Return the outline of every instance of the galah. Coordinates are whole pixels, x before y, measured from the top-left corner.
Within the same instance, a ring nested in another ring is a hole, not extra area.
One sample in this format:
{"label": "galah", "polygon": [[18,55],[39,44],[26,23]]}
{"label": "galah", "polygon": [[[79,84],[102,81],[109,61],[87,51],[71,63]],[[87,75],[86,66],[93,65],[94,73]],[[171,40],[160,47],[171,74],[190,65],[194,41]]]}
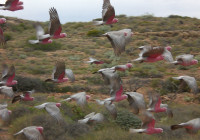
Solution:
{"label": "galah", "polygon": [[6,44],[6,41],[4,37],[4,34],[2,28],[0,28],[0,46],[1,44],[4,48]]}
{"label": "galah", "polygon": [[111,114],[114,119],[118,118],[117,117],[117,110],[115,104],[114,104],[110,101],[105,100],[101,101],[101,100],[96,99],[94,100],[98,103],[96,104],[103,105],[104,105],[107,111]]}
{"label": "galah", "polygon": [[90,123],[88,122],[98,123],[102,123],[105,119],[103,115],[104,114],[98,113],[93,112],[89,114],[84,117],[84,119],[80,120],[78,120],[78,123],[85,124]]}
{"label": "galah", "polygon": [[173,58],[171,52],[170,53],[171,48],[170,46],[164,47],[158,47],[146,46],[142,46],[138,48],[141,50],[141,51],[139,55],[139,58],[138,58],[134,60],[131,61],[149,62],[154,62],[162,60],[165,60],[169,62],[173,62]]}
{"label": "galah", "polygon": [[85,92],[79,92],[81,93],[77,93],[73,95],[72,95],[66,99],[62,100],[63,101],[68,101],[75,100],[77,104],[81,106],[85,106],[87,103],[87,99],[88,101],[90,97],[88,94],[87,96]]}
{"label": "galah", "polygon": [[173,125],[171,126],[171,130],[175,130],[181,128],[185,128],[187,132],[187,133],[192,134],[197,134],[198,132],[199,129],[200,131],[200,118],[196,118],[196,119],[191,120],[187,122],[178,124],[177,125]]}
{"label": "galah", "polygon": [[86,61],[86,63],[93,64],[103,64],[104,62],[91,57],[90,56],[89,61]]}
{"label": "galah", "polygon": [[124,93],[129,97],[127,99],[129,103],[129,105],[131,109],[134,114],[138,114],[146,109],[146,105],[144,100],[144,96],[142,94],[135,92],[128,92]]}
{"label": "galah", "polygon": [[180,55],[176,57],[176,61],[172,62],[173,64],[178,65],[188,66],[198,64],[198,60],[194,59],[194,56],[190,54],[182,54],[184,55]]}
{"label": "galah", "polygon": [[12,88],[13,87],[1,86],[0,89],[0,93],[4,94],[6,96],[4,97],[8,97],[12,98],[14,96],[14,92]]}
{"label": "galah", "polygon": [[23,100],[24,101],[33,101],[34,99],[35,98],[30,96],[36,91],[34,90],[30,90],[32,91],[27,91],[23,92],[23,94],[15,96],[12,101],[12,103],[16,103],[15,102]]}
{"label": "galah", "polygon": [[44,30],[41,25],[37,23],[35,26],[36,32],[36,34],[37,40],[29,40],[29,43],[32,44],[36,44],[40,43],[41,44],[45,44],[52,43],[52,40],[50,38],[50,34],[45,34]]}
{"label": "galah", "polygon": [[114,7],[110,4],[110,0],[104,0],[102,10],[102,21],[93,21],[94,25],[99,25],[108,24],[112,24],[118,22],[118,20],[119,19],[115,18],[115,11]]}
{"label": "galah", "polygon": [[55,119],[56,119],[56,120],[59,124],[62,120],[63,121],[62,115],[61,115],[59,107],[61,106],[61,103],[47,102],[48,103],[44,103],[40,105],[36,106],[35,107],[35,108],[40,109],[45,109],[49,114],[51,116]]}
{"label": "galah", "polygon": [[27,139],[30,140],[44,140],[43,135],[43,127],[39,126],[31,126],[27,127],[23,129],[15,134],[13,135],[15,136],[20,134],[24,134]]}
{"label": "galah", "polygon": [[145,133],[151,135],[151,134],[162,133],[163,131],[163,129],[161,128],[155,128],[155,122],[156,122],[154,117],[153,114],[147,111],[143,112],[142,111],[141,121],[142,119],[142,124],[141,129],[131,129],[133,128],[129,129],[130,134],[131,133]]}
{"label": "galah", "polygon": [[2,76],[2,81],[0,83],[2,85],[10,86],[18,84],[17,83],[17,82],[18,81],[14,80],[15,76],[15,68],[13,64],[10,68],[10,69],[7,68],[9,67],[5,64],[2,65],[3,69]]}
{"label": "galah", "polygon": [[0,18],[0,24],[2,24],[6,23],[6,19],[4,18]]}
{"label": "galah", "polygon": [[24,9],[23,5],[22,7],[23,3],[24,2],[17,0],[8,0],[4,3],[6,4],[0,4],[0,6],[4,6],[5,7],[1,8],[0,9],[3,10],[15,11]]}
{"label": "galah", "polygon": [[130,69],[130,67],[131,69],[133,65],[130,63],[128,63],[124,65],[119,65],[109,68],[114,70],[117,71],[125,71]]}
{"label": "galah", "polygon": [[11,116],[12,111],[11,111],[6,108],[5,108],[1,110],[0,111],[0,118],[4,121],[8,121],[10,118],[10,114]]}
{"label": "galah", "polygon": [[177,77],[172,77],[172,79],[176,80],[180,80],[181,83],[179,88],[183,88],[187,85],[192,91],[194,94],[197,94],[199,91],[197,83],[195,78],[190,76],[181,76]]}
{"label": "galah", "polygon": [[147,109],[148,111],[157,113],[162,112],[166,112],[169,117],[173,117],[173,113],[171,109],[169,108],[167,104],[162,104],[161,101],[160,95],[156,94],[155,95],[151,94],[149,94],[149,108]]}
{"label": "galah", "polygon": [[58,14],[56,9],[53,7],[54,8],[50,8],[49,12],[50,18],[49,33],[53,39],[63,38],[67,36],[67,34],[65,33],[61,33],[62,29]]}
{"label": "galah", "polygon": [[105,36],[106,36],[111,43],[112,47],[113,47],[115,55],[118,56],[123,52],[125,51],[125,46],[130,42],[131,38],[132,34],[133,36],[133,31],[132,33],[131,29],[122,29],[124,30],[115,31],[111,31],[104,34],[102,35]]}
{"label": "galah", "polygon": [[[45,82],[52,82],[59,83],[66,82],[69,80],[67,79],[69,78],[71,82],[74,82],[75,81],[75,77],[71,69],[65,69],[65,62],[63,61],[58,61],[58,63],[57,61],[53,70],[52,77],[52,79],[46,79]],[[66,78],[65,77],[65,73],[68,77],[68,78]]]}

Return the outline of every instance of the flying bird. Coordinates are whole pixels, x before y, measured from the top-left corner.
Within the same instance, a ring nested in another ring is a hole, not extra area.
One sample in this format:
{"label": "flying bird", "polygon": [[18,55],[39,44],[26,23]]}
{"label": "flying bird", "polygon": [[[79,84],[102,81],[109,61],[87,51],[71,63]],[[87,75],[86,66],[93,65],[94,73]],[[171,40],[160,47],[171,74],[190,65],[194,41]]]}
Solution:
{"label": "flying bird", "polygon": [[182,54],[184,55],[180,55],[176,57],[176,61],[172,62],[173,64],[178,65],[188,66],[198,64],[198,60],[194,59],[194,56],[190,54]]}
{"label": "flying bird", "polygon": [[23,5],[22,7],[23,3],[24,2],[17,0],[8,0],[4,3],[6,4],[0,4],[0,6],[4,6],[5,7],[1,8],[0,9],[3,10],[15,11],[24,9]]}
{"label": "flying bird", "polygon": [[130,106],[132,111],[134,114],[138,114],[146,109],[146,105],[144,100],[144,96],[142,94],[135,92],[128,92],[124,93],[129,97],[127,99],[129,103],[129,107]]}
{"label": "flying bird", "polygon": [[40,43],[41,44],[45,44],[52,43],[52,40],[50,38],[50,34],[45,34],[44,30],[41,25],[37,23],[35,26],[36,32],[36,34],[37,40],[29,40],[29,43],[32,44],[36,44]]}
{"label": "flying bird", "polygon": [[117,117],[117,110],[115,104],[114,104],[110,101],[105,100],[101,101],[101,100],[96,99],[94,100],[98,103],[96,104],[103,105],[104,105],[107,111],[111,114],[114,119],[118,118]]}
{"label": "flying bird", "polygon": [[45,109],[49,114],[51,116],[55,119],[56,119],[56,120],[59,124],[62,120],[63,121],[62,115],[61,115],[59,107],[61,106],[61,103],[47,102],[48,103],[44,103],[40,105],[36,106],[35,107],[35,108],[40,109]]}
{"label": "flying bird", "polygon": [[132,29],[122,29],[124,30],[115,31],[111,31],[104,34],[102,35],[105,36],[106,36],[111,43],[112,46],[114,50],[115,55],[118,56],[123,52],[125,51],[125,47],[130,41],[133,34],[134,33],[130,30]]}
{"label": "flying bird", "polygon": [[186,76],[181,76],[177,77],[171,77],[175,80],[180,80],[181,83],[179,89],[180,87],[180,89],[185,87],[187,84],[188,86],[192,91],[194,94],[197,94],[199,91],[197,83],[195,78],[194,77]]}
{"label": "flying bird", "polygon": [[24,101],[33,101],[34,99],[35,98],[30,96],[36,91],[34,90],[30,90],[32,91],[27,91],[23,92],[23,94],[15,96],[12,101],[12,103],[16,103],[15,102],[23,100]]}
{"label": "flying bird", "polygon": [[[58,63],[57,61],[53,70],[52,77],[52,79],[46,79],[45,82],[52,82],[59,83],[66,82],[69,80],[67,79],[69,78],[71,82],[74,82],[75,81],[75,77],[71,69],[65,69],[65,62],[63,61],[58,61]],[[68,77],[68,78],[66,78],[65,77],[65,73]]]}
{"label": "flying bird", "polygon": [[157,113],[162,112],[166,112],[169,117],[173,117],[173,113],[171,109],[169,108],[167,104],[162,104],[161,101],[160,95],[156,94],[156,95],[149,94],[149,99],[150,97],[149,104],[149,108],[147,109],[148,111]]}
{"label": "flying bird", "polygon": [[8,121],[12,112],[13,111],[11,111],[6,108],[1,110],[0,111],[0,118],[4,121]]}
{"label": "flying bird", "polygon": [[28,140],[44,140],[43,135],[42,137],[43,133],[43,127],[39,126],[30,126],[28,127],[27,127],[23,129],[15,134],[13,135],[15,136],[20,134],[24,134]]}
{"label": "flying bird", "polygon": [[187,132],[187,133],[192,134],[197,134],[198,130],[200,130],[200,118],[196,118],[196,119],[191,120],[187,122],[178,124],[177,125],[173,125],[171,126],[171,130],[175,130],[181,128],[185,128]]}
{"label": "flying bird", "polygon": [[67,34],[65,33],[61,33],[62,29],[58,14],[56,9],[53,7],[54,8],[50,8],[49,12],[50,18],[49,33],[53,39],[63,38],[67,36]]}
{"label": "flying bird", "polygon": [[115,18],[115,10],[113,6],[111,5],[110,0],[104,0],[102,10],[102,21],[93,21],[94,25],[98,25],[109,24],[117,23],[119,21],[117,20],[119,19]]}
{"label": "flying bird", "polygon": [[87,99],[88,101],[90,97],[88,94],[87,96],[85,92],[79,92],[81,93],[77,93],[73,95],[72,95],[66,99],[62,100],[63,101],[68,101],[75,100],[78,105],[83,106],[87,104]]}
{"label": "flying bird", "polygon": [[4,97],[8,97],[12,98],[14,95],[13,88],[12,87],[2,86],[0,88],[0,93],[4,94],[6,96]]}
{"label": "flying bird", "polygon": [[104,62],[91,57],[90,56],[89,61],[86,61],[86,63],[93,64],[103,64]]}
{"label": "flying bird", "polygon": [[146,46],[142,46],[138,48],[141,50],[141,51],[139,55],[139,58],[138,58],[134,60],[131,61],[140,61],[141,63],[144,62],[154,62],[162,60],[165,60],[169,62],[173,62],[173,58],[171,52],[170,53],[171,48],[170,46],[164,47],[158,47]]}
{"label": "flying bird", "polygon": [[95,123],[102,123],[105,119],[103,115],[104,114],[98,113],[93,112],[89,114],[84,117],[84,119],[80,120],[78,120],[78,123],[85,124],[92,122]]}
{"label": "flying bird", "polygon": [[9,70],[8,67],[6,64],[3,64],[2,67],[3,67],[2,76],[2,81],[0,83],[2,85],[10,86],[18,84],[17,83],[17,82],[18,81],[14,80],[15,76],[15,68],[13,64],[10,68]]}
{"label": "flying bird", "polygon": [[163,129],[161,128],[155,128],[155,122],[156,122],[154,117],[153,114],[147,111],[143,112],[142,111],[141,121],[142,119],[142,124],[141,129],[129,129],[129,132],[132,133],[145,133],[151,135],[151,134],[162,133],[163,131]]}
{"label": "flying bird", "polygon": [[2,24],[6,23],[6,19],[4,18],[0,18],[0,24]]}

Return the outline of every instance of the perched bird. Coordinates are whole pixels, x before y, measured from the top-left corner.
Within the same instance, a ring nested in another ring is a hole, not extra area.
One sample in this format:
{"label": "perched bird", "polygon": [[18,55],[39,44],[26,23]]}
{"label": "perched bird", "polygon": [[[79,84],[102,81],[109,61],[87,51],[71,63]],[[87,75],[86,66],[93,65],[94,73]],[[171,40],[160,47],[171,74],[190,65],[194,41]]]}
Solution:
{"label": "perched bird", "polygon": [[68,98],[61,101],[68,101],[75,100],[78,105],[83,106],[87,104],[87,99],[88,101],[90,97],[88,94],[87,96],[85,92],[79,92],[81,93],[77,93],[73,95],[72,95]]}
{"label": "perched bird", "polygon": [[87,60],[86,63],[95,64],[103,64],[105,62],[101,61],[100,61],[94,58],[90,57],[88,62]]}
{"label": "perched bird", "polygon": [[4,97],[8,97],[12,98],[14,95],[14,93],[12,87],[2,86],[0,88],[0,93],[4,94],[6,96]]}
{"label": "perched bird", "polygon": [[65,33],[61,33],[62,29],[58,14],[56,9],[53,7],[54,8],[50,8],[49,12],[50,18],[49,33],[53,39],[63,38],[67,36],[67,34]]}
{"label": "perched bird", "polygon": [[23,5],[22,7],[23,3],[24,2],[17,0],[8,0],[4,3],[6,4],[0,4],[0,6],[4,6],[5,7],[1,8],[0,9],[3,10],[15,11],[24,9]]}
{"label": "perched bird", "polygon": [[4,18],[0,18],[0,24],[2,24],[6,23],[6,19]]}
{"label": "perched bird", "polygon": [[44,103],[40,105],[36,106],[35,107],[35,108],[40,109],[45,109],[49,114],[51,116],[55,119],[56,119],[56,120],[59,124],[62,120],[63,121],[62,115],[61,115],[59,107],[61,106],[61,103],[47,102],[48,103]]}
{"label": "perched bird", "polygon": [[124,65],[119,65],[109,68],[114,70],[117,71],[125,71],[131,68],[132,68],[133,65],[130,63],[128,63]]}
{"label": "perched bird", "polygon": [[141,50],[141,51],[139,55],[139,58],[138,58],[134,60],[131,61],[149,62],[154,62],[162,60],[165,60],[169,62],[173,62],[173,58],[171,52],[170,53],[171,48],[170,46],[164,47],[158,47],[146,46],[142,46],[138,48]]}
{"label": "perched bird", "polygon": [[169,117],[173,117],[173,113],[171,109],[169,108],[167,104],[162,104],[161,101],[160,95],[156,94],[156,95],[149,94],[149,100],[150,98],[149,103],[149,108],[147,109],[148,111],[157,113],[162,112],[166,112]]}
{"label": "perched bird", "polygon": [[190,54],[182,54],[184,55],[180,55],[176,57],[176,61],[172,62],[173,64],[178,65],[188,66],[198,64],[198,60],[194,59],[194,56]]}
{"label": "perched bird", "polygon": [[0,110],[7,108],[8,104],[7,106],[7,103],[3,103],[5,104],[0,104]]}
{"label": "perched bird", "polygon": [[96,104],[103,105],[104,105],[107,111],[111,114],[114,119],[118,118],[117,117],[117,110],[115,104],[114,104],[110,101],[103,100],[103,101],[96,99],[94,100],[98,103]]}
{"label": "perched bird", "polygon": [[45,44],[52,43],[52,40],[50,38],[50,34],[45,34],[44,30],[40,24],[37,24],[35,25],[36,33],[37,40],[29,40],[29,43],[32,44],[36,44],[40,43],[41,44]]}
{"label": "perched bird", "polygon": [[102,35],[105,36],[106,36],[111,43],[112,47],[113,47],[115,55],[118,56],[123,52],[125,51],[125,46],[130,42],[131,38],[132,34],[133,36],[133,31],[132,33],[131,29],[122,29],[124,30],[115,31],[111,31],[104,34]]}
{"label": "perched bird", "polygon": [[197,94],[199,91],[197,83],[195,78],[194,77],[186,76],[180,76],[178,77],[171,77],[175,80],[180,80],[181,83],[179,88],[181,89],[185,87],[187,84],[189,88],[190,88],[194,94]]}
{"label": "perched bird", "polygon": [[80,120],[78,120],[78,123],[86,124],[91,122],[96,123],[102,123],[104,121],[104,117],[103,114],[99,113],[98,113],[93,112],[89,114],[84,117],[84,119]]}
{"label": "perched bird", "polygon": [[27,127],[23,129],[15,134],[13,135],[15,136],[23,133],[25,135],[28,140],[44,140],[42,134],[43,136],[43,127],[39,126],[31,126]]}
{"label": "perched bird", "polygon": [[[66,82],[69,80],[67,79],[69,78],[72,83],[73,81],[74,83],[75,79],[74,75],[71,69],[65,69],[65,62],[63,61],[59,61],[57,62],[56,62],[52,75],[52,79],[46,79],[45,82],[52,82],[59,83]],[[64,78],[65,77],[65,73],[68,77],[68,78]]]}
{"label": "perched bird", "polygon": [[6,108],[5,108],[1,110],[0,111],[0,118],[4,121],[8,121],[12,112],[13,111],[11,111]]}
{"label": "perched bird", "polygon": [[30,90],[32,91],[27,91],[23,92],[23,94],[15,96],[12,101],[12,103],[16,103],[15,102],[23,100],[24,101],[33,101],[34,99],[35,98],[30,96],[36,91],[34,90]]}
{"label": "perched bird", "polygon": [[132,111],[134,114],[138,114],[146,109],[146,105],[144,100],[144,96],[142,94],[135,92],[128,92],[124,93],[129,97],[127,99],[129,103],[129,107],[130,106]]}
{"label": "perched bird", "polygon": [[119,19],[115,18],[115,11],[114,7],[110,4],[110,0],[104,0],[102,10],[102,21],[93,21],[94,25],[99,25],[108,24],[112,24],[118,22],[118,20]]}
{"label": "perched bird", "polygon": [[188,133],[193,134],[197,134],[198,130],[200,130],[200,118],[196,118],[196,119],[191,120],[187,122],[178,124],[177,125],[173,125],[171,126],[171,130],[175,130],[181,128],[185,128],[187,132]]}
{"label": "perched bird", "polygon": [[1,44],[4,48],[5,47],[6,41],[4,37],[4,34],[2,28],[0,28],[0,46]]}
{"label": "perched bird", "polygon": [[2,76],[2,81],[0,83],[2,85],[11,86],[17,84],[17,81],[12,79],[16,78],[15,77],[15,68],[13,64],[10,68],[10,69],[7,68],[9,67],[5,64],[2,65],[3,69]]}
{"label": "perched bird", "polygon": [[152,113],[151,113],[147,111],[143,112],[142,113],[141,119],[142,121],[142,125],[141,129],[129,129],[129,132],[132,133],[144,133],[148,134],[152,135],[150,134],[162,133],[163,131],[163,129],[161,128],[155,128],[155,119]]}

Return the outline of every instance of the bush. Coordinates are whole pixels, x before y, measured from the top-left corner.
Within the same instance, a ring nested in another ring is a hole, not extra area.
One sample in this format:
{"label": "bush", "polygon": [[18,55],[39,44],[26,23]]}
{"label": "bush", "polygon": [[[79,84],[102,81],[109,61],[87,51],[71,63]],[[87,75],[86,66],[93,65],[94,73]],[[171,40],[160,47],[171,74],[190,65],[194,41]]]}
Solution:
{"label": "bush", "polygon": [[130,112],[126,110],[122,110],[124,111],[119,111],[117,115],[116,122],[122,129],[128,130],[130,128],[140,128],[141,126],[141,122],[139,118],[138,118]]}
{"label": "bush", "polygon": [[88,30],[87,36],[92,37],[99,37],[103,34],[105,33],[105,32],[101,30],[94,29],[89,31]]}
{"label": "bush", "polygon": [[18,82],[18,84],[13,86],[13,89],[19,91],[26,91],[34,89],[38,92],[54,92],[56,90],[56,86],[52,83],[47,83],[43,81],[39,80],[41,79],[32,78],[17,76],[16,79]]}
{"label": "bush", "polygon": [[161,89],[159,89],[160,94],[163,95],[167,94],[168,93],[177,92],[178,90],[178,85],[179,81],[175,80],[174,80],[171,78],[167,79],[166,81],[162,81],[161,84],[162,88],[161,86]]}

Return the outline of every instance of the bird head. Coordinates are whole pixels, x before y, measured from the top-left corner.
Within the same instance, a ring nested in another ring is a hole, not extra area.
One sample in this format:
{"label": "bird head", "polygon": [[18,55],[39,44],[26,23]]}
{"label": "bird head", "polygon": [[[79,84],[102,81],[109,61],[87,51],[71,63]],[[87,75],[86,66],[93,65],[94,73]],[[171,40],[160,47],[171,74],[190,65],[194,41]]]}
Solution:
{"label": "bird head", "polygon": [[198,64],[198,60],[194,59],[193,61],[192,59],[192,64]]}
{"label": "bird head", "polygon": [[5,23],[6,23],[6,19],[4,18],[2,18],[0,19],[2,24]]}
{"label": "bird head", "polygon": [[89,100],[91,96],[90,95],[86,95],[86,100]]}
{"label": "bird head", "polygon": [[127,63],[126,65],[129,69],[130,68],[133,66],[131,63]]}
{"label": "bird head", "polygon": [[56,103],[56,105],[57,107],[61,107],[61,103]]}
{"label": "bird head", "polygon": [[63,33],[59,36],[62,38],[67,37],[67,34],[65,33]]}
{"label": "bird head", "polygon": [[119,21],[117,20],[119,19],[115,18],[113,19],[113,23],[117,23]]}
{"label": "bird head", "polygon": [[10,110],[8,110],[9,115],[11,115],[12,111]]}
{"label": "bird head", "polygon": [[169,51],[171,51],[172,48],[170,47],[172,46],[168,46],[165,48]]}
{"label": "bird head", "polygon": [[43,127],[39,126],[35,128],[42,134],[43,132]]}

